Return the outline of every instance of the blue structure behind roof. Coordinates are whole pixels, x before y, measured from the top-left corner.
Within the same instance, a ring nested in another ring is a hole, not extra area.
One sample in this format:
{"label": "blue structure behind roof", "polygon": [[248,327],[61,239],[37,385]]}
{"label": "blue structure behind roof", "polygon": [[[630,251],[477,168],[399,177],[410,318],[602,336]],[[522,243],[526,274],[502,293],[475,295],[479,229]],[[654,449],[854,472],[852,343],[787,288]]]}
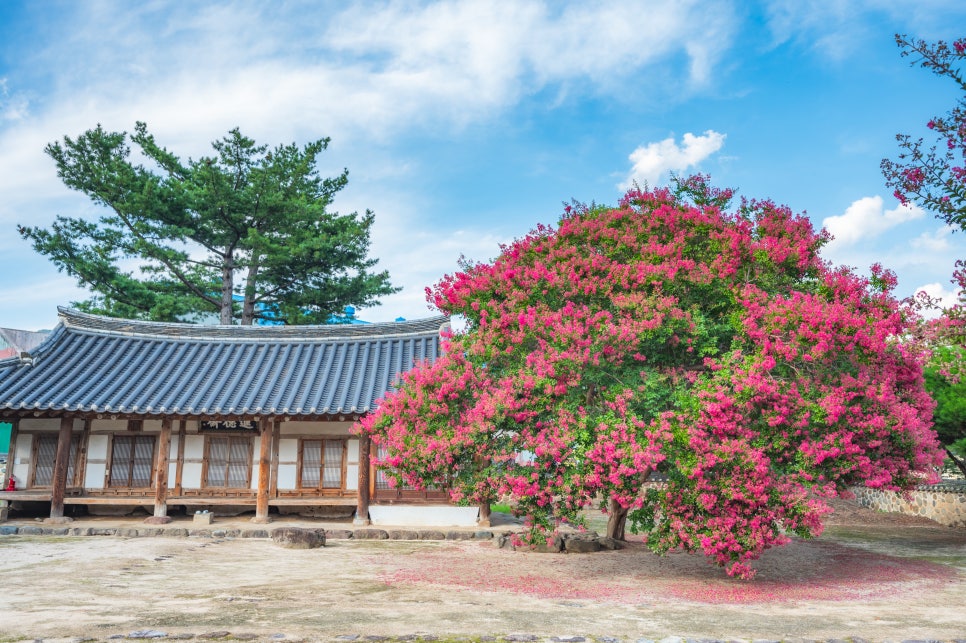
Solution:
{"label": "blue structure behind roof", "polygon": [[404,322],[310,326],[209,326],[125,320],[96,316],[59,308],[61,323],[27,359],[13,358],[0,361],[0,416],[22,415],[25,411],[91,413],[144,417],[245,417],[282,416],[299,419],[365,414],[392,387],[399,375],[421,361],[434,361],[439,355],[439,330],[449,321],[444,316]]}

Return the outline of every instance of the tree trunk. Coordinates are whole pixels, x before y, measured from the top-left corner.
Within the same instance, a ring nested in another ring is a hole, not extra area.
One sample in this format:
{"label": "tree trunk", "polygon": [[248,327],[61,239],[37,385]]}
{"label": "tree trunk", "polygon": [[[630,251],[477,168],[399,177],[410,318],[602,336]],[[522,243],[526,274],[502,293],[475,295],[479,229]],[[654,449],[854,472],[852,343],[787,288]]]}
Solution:
{"label": "tree trunk", "polygon": [[253,325],[255,314],[255,300],[256,285],[259,268],[254,256],[245,281],[245,291],[242,308],[241,325]]}
{"label": "tree trunk", "polygon": [[961,472],[966,477],[966,461],[957,457],[949,448],[944,446],[943,448],[948,456],[954,464]]}
{"label": "tree trunk", "polygon": [[478,526],[483,527],[491,527],[491,504],[488,500],[480,503],[479,508],[479,513]]}
{"label": "tree trunk", "polygon": [[625,540],[625,528],[628,509],[622,506],[615,499],[610,499],[608,506],[608,520],[606,532],[607,537],[622,541]]}
{"label": "tree trunk", "polygon": [[230,249],[223,258],[224,262],[222,265],[222,283],[221,302],[220,319],[219,323],[222,325],[232,325],[234,263],[233,260],[233,249]]}

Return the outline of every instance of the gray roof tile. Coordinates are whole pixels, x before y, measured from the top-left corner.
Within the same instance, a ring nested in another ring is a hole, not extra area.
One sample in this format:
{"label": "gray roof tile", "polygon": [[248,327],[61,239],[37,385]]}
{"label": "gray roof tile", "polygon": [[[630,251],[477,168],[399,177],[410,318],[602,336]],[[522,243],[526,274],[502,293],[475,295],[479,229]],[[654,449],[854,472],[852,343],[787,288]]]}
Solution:
{"label": "gray roof tile", "polygon": [[403,372],[410,370],[416,362],[435,360],[440,352],[439,331],[448,320],[442,316],[421,320],[363,325],[258,327],[189,325],[112,319],[59,308],[61,322],[48,339],[31,353],[32,364],[15,358],[0,361],[0,414],[10,415],[20,411],[61,411],[150,416],[246,416],[283,415],[295,418],[370,412]]}

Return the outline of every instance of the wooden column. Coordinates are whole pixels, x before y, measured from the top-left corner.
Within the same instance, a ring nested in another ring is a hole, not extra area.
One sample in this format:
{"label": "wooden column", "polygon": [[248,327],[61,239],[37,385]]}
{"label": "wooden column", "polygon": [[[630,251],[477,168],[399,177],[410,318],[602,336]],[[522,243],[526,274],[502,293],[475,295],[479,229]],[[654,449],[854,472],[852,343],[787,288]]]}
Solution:
{"label": "wooden column", "polygon": [[358,500],[356,514],[353,522],[356,525],[370,525],[369,512],[370,497],[371,439],[368,435],[361,435],[359,441],[359,461]]}
{"label": "wooden column", "polygon": [[169,459],[171,439],[172,422],[170,418],[163,418],[161,424],[161,432],[159,438],[154,479],[155,485],[155,497],[154,516],[145,520],[146,523],[155,524],[165,524],[171,522],[171,518],[167,516],[167,500]]}
{"label": "wooden column", "polygon": [[181,495],[183,492],[182,480],[183,474],[184,458],[186,434],[186,420],[179,420],[179,438],[174,491],[175,495]]}
{"label": "wooden column", "polygon": [[256,513],[251,522],[264,523],[270,522],[269,515],[269,489],[271,462],[272,423],[269,419],[263,418],[259,421],[260,444],[259,455],[259,467],[258,486],[256,504]]}
{"label": "wooden column", "polygon": [[67,522],[71,519],[64,517],[64,499],[66,491],[73,423],[73,417],[61,417],[58,442],[53,473],[50,516],[47,520],[54,523]]}
{"label": "wooden column", "polygon": [[280,421],[276,419],[273,423],[272,454],[271,459],[271,472],[270,477],[271,483],[269,492],[270,498],[274,498],[278,497],[278,477],[279,459],[280,437]]}

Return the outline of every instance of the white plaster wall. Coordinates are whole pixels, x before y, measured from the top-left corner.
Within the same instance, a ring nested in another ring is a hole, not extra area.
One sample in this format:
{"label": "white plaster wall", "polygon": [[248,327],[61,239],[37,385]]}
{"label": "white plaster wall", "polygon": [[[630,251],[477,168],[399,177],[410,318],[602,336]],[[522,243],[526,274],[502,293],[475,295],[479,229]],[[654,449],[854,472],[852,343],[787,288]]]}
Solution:
{"label": "white plaster wall", "polygon": [[185,462],[182,471],[182,487],[185,488],[197,489],[201,487],[202,464],[200,462],[196,463],[191,463]]}
{"label": "white plaster wall", "polygon": [[92,462],[88,461],[85,473],[84,487],[90,489],[100,489],[104,488],[107,475],[106,462]]}
{"label": "white plaster wall", "polygon": [[204,453],[204,435],[187,435],[185,438],[184,463],[182,471],[182,487],[194,489],[201,488],[202,484],[202,461]]}
{"label": "white plaster wall", "polygon": [[[30,460],[32,452],[32,435],[17,434],[15,459],[12,471],[16,481],[17,488],[22,489],[26,488],[30,465]],[[22,420],[20,424],[21,428],[26,421]]]}
{"label": "white plaster wall", "polygon": [[278,474],[277,487],[281,490],[292,490],[296,489],[297,479],[297,464],[281,464],[280,462],[278,469]]}
{"label": "white plaster wall", "polygon": [[354,423],[349,421],[339,422],[319,422],[297,421],[282,422],[280,426],[281,435],[348,435],[351,427]]}
{"label": "white plaster wall", "polygon": [[106,481],[108,452],[109,448],[109,436],[105,434],[99,435],[93,434],[89,437],[87,455],[87,459],[84,482],[84,487],[91,489],[101,489],[105,487]]}
{"label": "white plaster wall", "polygon": [[143,423],[143,430],[146,432],[161,432],[161,420],[145,420]]}
{"label": "white plaster wall", "polygon": [[59,431],[60,421],[58,418],[26,418],[19,421],[19,429],[21,432],[26,431],[43,431],[48,430],[55,431]]}
{"label": "white plaster wall", "polygon": [[345,489],[348,491],[358,491],[359,464],[346,464],[346,472]]}
{"label": "white plaster wall", "polygon": [[296,463],[298,458],[298,439],[283,439],[285,438],[279,440],[279,463]]}
{"label": "white plaster wall", "polygon": [[462,507],[446,505],[371,505],[369,509],[370,519],[373,525],[414,526],[462,526],[467,527],[477,525],[478,507]]}
{"label": "white plaster wall", "polygon": [[202,461],[204,454],[204,436],[200,435],[187,435],[185,441],[185,451],[184,456],[186,460],[191,459]]}
{"label": "white plaster wall", "polygon": [[91,432],[111,432],[126,431],[128,422],[124,420],[96,419],[92,421],[91,428]]}
{"label": "white plaster wall", "polygon": [[253,457],[253,463],[252,470],[250,478],[250,489],[257,491],[258,487],[259,465],[258,464],[257,457]]}
{"label": "white plaster wall", "polygon": [[91,435],[89,438],[87,456],[88,462],[97,460],[106,461],[108,455],[109,435]]}
{"label": "white plaster wall", "polygon": [[347,442],[347,463],[358,463],[359,459],[359,438],[350,438]]}

